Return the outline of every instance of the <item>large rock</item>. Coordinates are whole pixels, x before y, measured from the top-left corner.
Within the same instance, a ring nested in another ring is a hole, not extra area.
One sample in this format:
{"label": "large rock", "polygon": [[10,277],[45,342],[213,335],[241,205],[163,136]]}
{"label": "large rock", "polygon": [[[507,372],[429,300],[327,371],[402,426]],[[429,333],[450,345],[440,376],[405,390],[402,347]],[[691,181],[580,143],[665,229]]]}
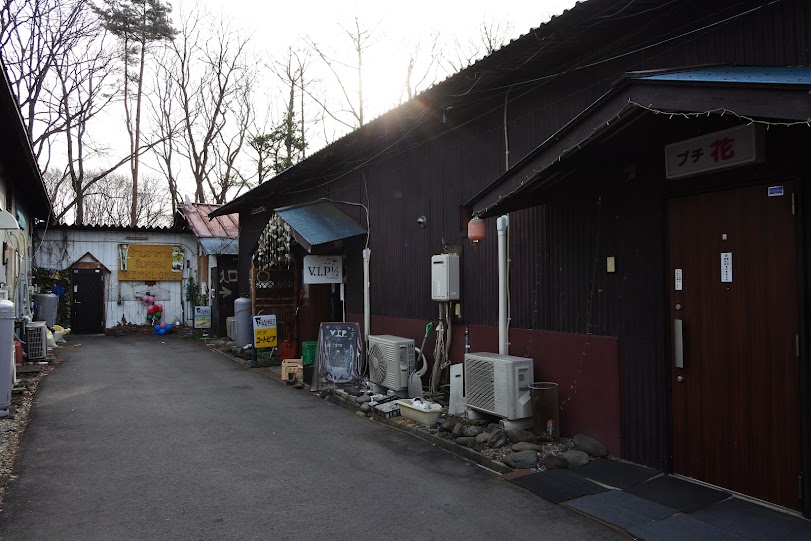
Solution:
{"label": "large rock", "polygon": [[519,429],[511,429],[506,431],[509,441],[512,443],[526,442],[531,443],[537,443],[538,439],[536,435],[531,432],[525,430]]}
{"label": "large rock", "polygon": [[360,409],[363,412],[367,412],[371,411],[371,405],[368,403],[362,403]]}
{"label": "large rock", "polygon": [[549,454],[544,459],[544,465],[547,470],[559,469],[563,469],[568,468],[569,465],[567,460],[560,456]]}
{"label": "large rock", "polygon": [[490,437],[488,441],[488,446],[493,449],[504,447],[508,441],[508,437],[506,431],[502,429],[500,429],[493,432]]}
{"label": "large rock", "polygon": [[475,437],[477,443],[481,443],[485,444],[489,441],[491,434],[487,432],[482,432]]}
{"label": "large rock", "polygon": [[528,469],[536,467],[538,463],[538,455],[536,451],[530,450],[527,450],[509,454],[504,457],[503,462],[510,467],[517,469]]}
{"label": "large rock", "polygon": [[455,439],[455,443],[456,443],[463,446],[470,446],[475,445],[476,441],[476,437],[470,437],[462,436],[464,437],[459,437]]}
{"label": "large rock", "polygon": [[447,418],[442,424],[440,428],[444,431],[449,432],[451,432],[457,424],[457,420],[456,420],[452,418]]}
{"label": "large rock", "polygon": [[511,447],[512,451],[517,452],[529,450],[535,451],[539,451],[543,448],[540,445],[532,443],[524,442],[520,442],[512,445]]}
{"label": "large rock", "polygon": [[578,434],[573,437],[575,449],[582,451],[593,457],[605,457],[609,454],[607,448],[599,441],[591,437],[582,434]]}
{"label": "large rock", "polygon": [[361,404],[366,403],[371,401],[371,396],[367,395],[368,394],[364,394],[359,396],[355,399],[358,404]]}
{"label": "large rock", "polygon": [[457,423],[453,428],[451,432],[454,436],[458,437],[462,435],[462,431],[464,427],[464,425],[460,423]]}
{"label": "large rock", "polygon": [[570,467],[575,467],[580,466],[586,464],[590,461],[589,455],[583,451],[577,450],[570,450],[565,452],[561,455],[567,462]]}
{"label": "large rock", "polygon": [[473,425],[463,426],[462,435],[469,437],[476,437],[484,431],[481,426]]}

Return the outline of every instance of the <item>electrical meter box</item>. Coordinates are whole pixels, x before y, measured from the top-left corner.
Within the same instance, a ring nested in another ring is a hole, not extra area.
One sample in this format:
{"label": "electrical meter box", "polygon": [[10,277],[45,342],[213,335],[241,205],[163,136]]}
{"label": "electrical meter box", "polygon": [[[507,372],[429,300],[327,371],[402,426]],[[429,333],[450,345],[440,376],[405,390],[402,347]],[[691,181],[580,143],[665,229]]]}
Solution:
{"label": "electrical meter box", "polygon": [[439,301],[460,300],[460,269],[459,256],[455,254],[432,255],[431,290],[432,300]]}

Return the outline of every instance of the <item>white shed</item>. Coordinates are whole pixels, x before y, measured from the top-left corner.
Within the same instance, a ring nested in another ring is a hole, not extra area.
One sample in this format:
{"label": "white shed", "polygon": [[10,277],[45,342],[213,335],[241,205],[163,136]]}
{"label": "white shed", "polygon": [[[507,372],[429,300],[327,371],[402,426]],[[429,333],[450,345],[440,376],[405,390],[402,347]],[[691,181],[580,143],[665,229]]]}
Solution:
{"label": "white shed", "polygon": [[190,280],[199,283],[197,268],[198,246],[195,235],[180,227],[162,228],[107,226],[51,225],[37,231],[38,236],[34,266],[60,275],[72,297],[72,327],[75,332],[96,332],[121,324],[146,324],[148,307],[141,299],[148,294],[164,307],[161,321],[191,323],[193,308],[186,300],[186,291]]}

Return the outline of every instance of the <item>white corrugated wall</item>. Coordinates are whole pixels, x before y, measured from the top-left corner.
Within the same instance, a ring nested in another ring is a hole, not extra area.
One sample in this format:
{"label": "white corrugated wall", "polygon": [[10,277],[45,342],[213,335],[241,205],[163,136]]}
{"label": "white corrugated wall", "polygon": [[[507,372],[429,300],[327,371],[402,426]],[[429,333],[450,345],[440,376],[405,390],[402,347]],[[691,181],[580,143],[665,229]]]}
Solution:
{"label": "white corrugated wall", "polygon": [[[95,231],[61,229],[37,230],[35,267],[59,270],[66,269],[78,261],[91,261],[95,258],[110,271],[105,277],[105,327],[109,328],[123,322],[139,324],[146,324],[146,307],[138,297],[149,291],[164,308],[163,321],[191,323],[192,311],[185,301],[185,290],[189,277],[198,282],[197,264],[198,248],[196,237],[192,234],[165,233],[161,232]],[[146,286],[145,282],[118,281],[118,244],[178,245],[183,247],[184,257],[188,264],[188,269],[185,264],[181,281],[159,281],[153,286]],[[41,238],[42,246],[37,245]]]}

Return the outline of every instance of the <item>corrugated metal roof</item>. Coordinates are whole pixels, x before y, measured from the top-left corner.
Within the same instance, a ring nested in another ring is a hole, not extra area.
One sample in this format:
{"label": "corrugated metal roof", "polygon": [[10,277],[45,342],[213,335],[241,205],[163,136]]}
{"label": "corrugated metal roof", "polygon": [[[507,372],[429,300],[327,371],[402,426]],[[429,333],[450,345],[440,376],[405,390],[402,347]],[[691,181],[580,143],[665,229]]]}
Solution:
{"label": "corrugated metal roof", "polygon": [[209,219],[209,214],[220,208],[223,205],[213,204],[187,203],[181,206],[181,210],[192,230],[198,238],[202,239],[207,238],[213,238],[236,239],[239,235],[238,214],[230,214],[216,217],[213,219]]}
{"label": "corrugated metal roof", "polygon": [[641,77],[646,80],[673,82],[729,83],[738,84],[811,85],[811,67],[770,67],[748,66],[727,66],[657,74]]}
{"label": "corrugated metal roof", "polygon": [[171,226],[161,226],[157,227],[147,226],[140,226],[132,227],[127,225],[107,224],[40,224],[35,227],[39,230],[60,230],[83,231],[118,231],[138,233],[183,233],[188,232],[188,229],[182,221]]}
{"label": "corrugated metal roof", "polygon": [[286,223],[292,227],[304,241],[311,246],[323,244],[359,235],[366,234],[367,230],[329,202],[323,200],[312,203],[281,208],[274,210]]}
{"label": "corrugated metal roof", "polygon": [[198,242],[202,249],[204,254],[209,255],[238,255],[239,251],[239,244],[238,239],[226,238],[198,238]]}

